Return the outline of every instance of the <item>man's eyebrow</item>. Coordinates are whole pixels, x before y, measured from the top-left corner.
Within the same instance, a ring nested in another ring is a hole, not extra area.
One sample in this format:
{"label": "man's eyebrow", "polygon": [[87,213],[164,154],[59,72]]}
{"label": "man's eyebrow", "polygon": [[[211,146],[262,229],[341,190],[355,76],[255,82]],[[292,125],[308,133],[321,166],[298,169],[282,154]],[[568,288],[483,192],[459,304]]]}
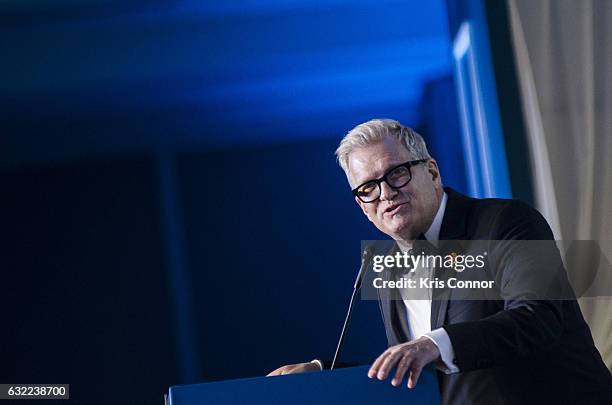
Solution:
{"label": "man's eyebrow", "polygon": [[364,184],[374,181],[378,179],[386,174],[392,169],[397,167],[405,163],[406,162],[400,162],[396,163],[392,163],[387,166],[384,170],[380,176],[372,177],[364,181],[360,182],[358,182],[358,186]]}

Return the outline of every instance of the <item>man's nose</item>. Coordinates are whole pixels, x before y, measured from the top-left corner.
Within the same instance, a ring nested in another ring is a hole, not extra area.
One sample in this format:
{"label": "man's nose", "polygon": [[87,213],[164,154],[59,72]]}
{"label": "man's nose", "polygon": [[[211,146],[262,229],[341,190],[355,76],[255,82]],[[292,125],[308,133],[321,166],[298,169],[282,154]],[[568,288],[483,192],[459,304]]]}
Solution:
{"label": "man's nose", "polygon": [[380,183],[380,184],[381,191],[380,200],[391,200],[397,194],[397,190],[394,189],[388,185],[386,181],[384,181]]}

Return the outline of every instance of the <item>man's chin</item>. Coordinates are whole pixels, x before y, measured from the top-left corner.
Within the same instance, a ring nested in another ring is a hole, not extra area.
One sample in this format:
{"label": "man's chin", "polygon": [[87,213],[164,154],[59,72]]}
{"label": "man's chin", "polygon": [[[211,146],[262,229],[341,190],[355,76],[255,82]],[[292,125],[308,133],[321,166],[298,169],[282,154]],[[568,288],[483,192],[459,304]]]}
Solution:
{"label": "man's chin", "polygon": [[413,236],[414,232],[411,228],[410,224],[399,224],[397,225],[388,227],[388,232],[384,232],[388,235],[397,240],[412,240],[417,238]]}

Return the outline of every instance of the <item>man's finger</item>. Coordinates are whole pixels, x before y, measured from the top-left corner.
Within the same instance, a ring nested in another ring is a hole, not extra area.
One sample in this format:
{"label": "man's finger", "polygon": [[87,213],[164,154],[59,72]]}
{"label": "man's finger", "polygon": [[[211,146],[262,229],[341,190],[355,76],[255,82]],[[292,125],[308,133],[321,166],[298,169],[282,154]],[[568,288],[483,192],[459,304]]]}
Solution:
{"label": "man's finger", "polygon": [[280,373],[282,369],[282,367],[277,369],[276,369],[271,372],[268,375],[267,373],[267,377],[273,376],[277,376],[281,374]]}
{"label": "man's finger", "polygon": [[403,355],[402,351],[398,350],[391,353],[386,357],[379,369],[377,373],[377,377],[380,381],[386,379],[390,371],[395,365],[399,358]]}
{"label": "man's finger", "polygon": [[422,370],[422,366],[416,362],[413,362],[413,364],[408,382],[408,388],[413,389],[416,385]]}
{"label": "man's finger", "polygon": [[285,375],[294,374],[298,368],[296,365],[287,365],[289,366],[284,366],[282,370],[281,371],[281,375]]}
{"label": "man's finger", "polygon": [[401,359],[398,364],[395,375],[391,383],[395,386],[399,385],[403,379],[406,372],[410,366],[412,361],[413,357],[406,353]]}
{"label": "man's finger", "polygon": [[384,360],[390,353],[390,352],[391,351],[387,350],[381,354],[374,362],[368,372],[368,376],[369,378],[373,378],[377,375],[378,371]]}

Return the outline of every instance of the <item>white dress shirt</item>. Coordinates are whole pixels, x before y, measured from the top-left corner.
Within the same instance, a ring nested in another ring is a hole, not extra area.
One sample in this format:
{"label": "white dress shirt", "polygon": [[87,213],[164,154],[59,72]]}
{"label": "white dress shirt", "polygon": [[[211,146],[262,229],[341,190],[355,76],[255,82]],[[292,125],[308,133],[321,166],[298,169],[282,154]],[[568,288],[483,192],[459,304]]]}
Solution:
{"label": "white dress shirt", "polygon": [[[460,371],[458,367],[453,363],[454,357],[455,359],[453,346],[447,333],[442,327],[431,331],[431,294],[429,299],[423,299],[419,300],[409,299],[408,291],[400,291],[407,311],[408,322],[410,330],[411,339],[415,339],[424,336],[433,341],[439,349],[441,360],[437,365],[438,369],[447,374],[456,373]],[[424,235],[426,239],[434,244],[438,243],[441,226],[448,198],[445,192],[435,217],[431,225]],[[419,273],[427,271],[431,272],[433,269],[420,268]]]}

